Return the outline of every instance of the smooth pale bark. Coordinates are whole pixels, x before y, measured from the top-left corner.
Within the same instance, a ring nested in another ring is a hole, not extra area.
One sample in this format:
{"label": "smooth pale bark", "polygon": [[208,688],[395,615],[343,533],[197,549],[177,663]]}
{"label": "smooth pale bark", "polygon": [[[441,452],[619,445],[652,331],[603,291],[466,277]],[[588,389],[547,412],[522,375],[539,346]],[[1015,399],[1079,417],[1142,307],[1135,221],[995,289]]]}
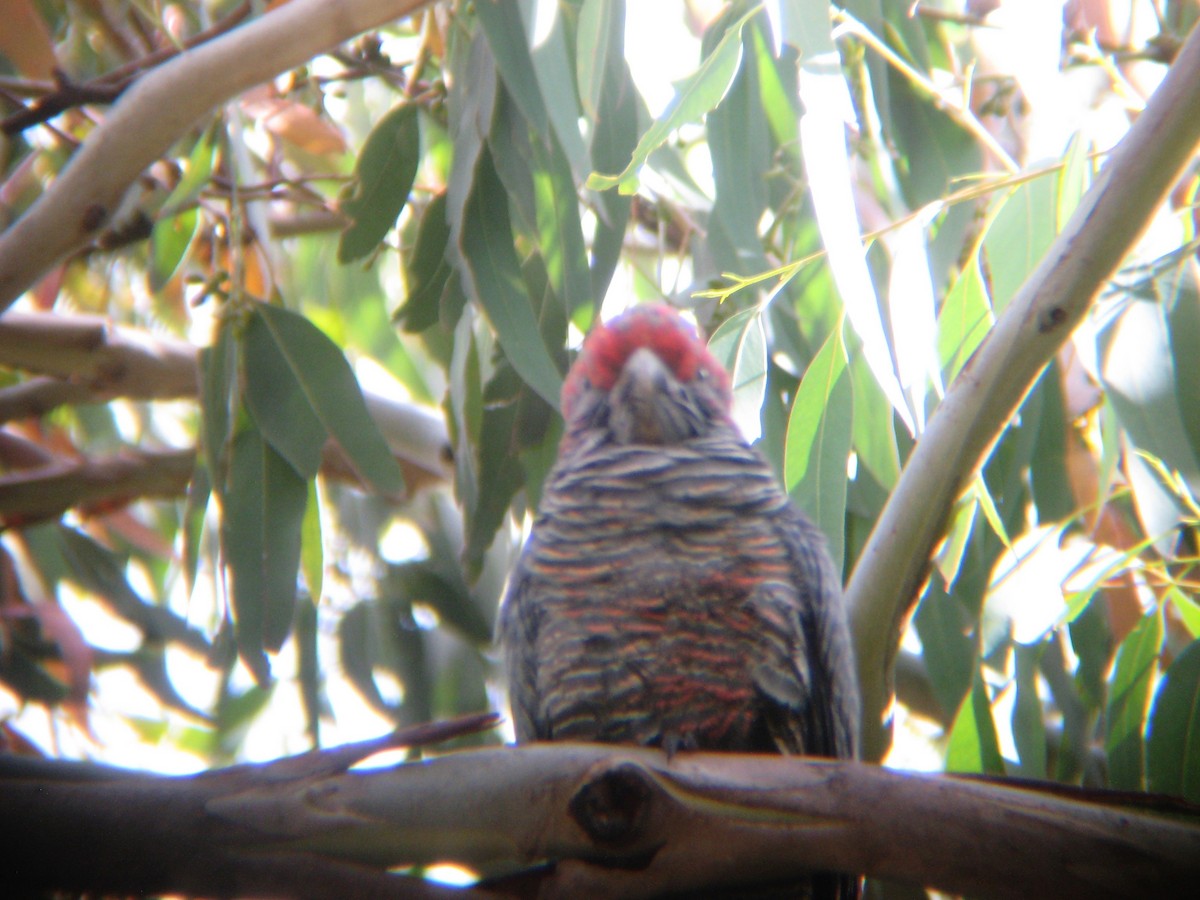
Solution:
{"label": "smooth pale bark", "polygon": [[886,718],[893,694],[893,665],[901,633],[929,571],[931,554],[944,534],[951,509],[1033,384],[1085,315],[1103,285],[1112,276],[1190,160],[1200,140],[1200,28],[1194,28],[1167,75],[1121,143],[1115,149],[1055,242],[946,393],[913,451],[857,563],[847,588],[863,701],[865,759],[881,759],[891,742]]}
{"label": "smooth pale bark", "polygon": [[248,89],[293,68],[363,32],[410,14],[428,0],[292,0],[255,20],[185,52],[145,74],[124,93],[46,192],[0,237],[0,313],[55,264],[111,224],[128,187],[211,109]]}

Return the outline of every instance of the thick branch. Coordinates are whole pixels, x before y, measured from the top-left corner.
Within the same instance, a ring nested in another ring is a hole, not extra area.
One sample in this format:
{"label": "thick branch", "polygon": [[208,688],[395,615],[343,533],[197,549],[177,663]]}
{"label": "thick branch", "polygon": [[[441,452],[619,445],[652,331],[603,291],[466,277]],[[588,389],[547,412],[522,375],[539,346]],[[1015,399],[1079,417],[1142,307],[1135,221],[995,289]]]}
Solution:
{"label": "thick branch", "polygon": [[130,183],[209,110],[243,91],[277,75],[362,32],[408,14],[421,5],[423,0],[293,0],[256,20],[183,53],[143,76],[126,92],[64,170],[32,207],[0,238],[0,311],[6,308],[56,262],[94,236],[111,219]]}
{"label": "thick branch", "polygon": [[[277,832],[261,829],[256,821],[229,822],[207,808],[225,796],[282,785],[320,784],[372,753],[392,748],[435,743],[495,726],[496,716],[485,714],[403,730],[385,738],[257,766],[237,766],[188,778],[162,778],[86,764],[0,756],[0,841],[14,850],[5,873],[5,891],[18,892],[52,884],[87,893],[150,894],[165,892],[204,896],[327,898],[438,898],[465,894],[412,878],[404,878],[342,858],[306,853],[303,848],[279,845]],[[33,830],[39,835],[29,842],[20,838]]]}
{"label": "thick branch", "polygon": [[[0,319],[0,366],[22,369],[43,376],[0,390],[0,422],[43,414],[61,404],[106,402],[118,397],[140,400],[195,398],[199,382],[198,352],[192,344],[165,337],[151,337],[135,330],[115,327],[98,317],[11,313]],[[82,460],[0,478],[0,511],[8,525],[56,516],[71,506],[113,501],[121,497],[140,496],[139,485],[156,494],[179,495],[186,487],[193,451],[138,453],[116,460]],[[423,406],[365,391],[367,407],[404,472],[410,490],[449,476],[449,443],[443,416]],[[352,468],[332,442],[325,451],[326,473],[353,481]],[[10,466],[25,467],[9,459]]]}
{"label": "thick branch", "polygon": [[913,452],[860,557],[847,590],[855,636],[864,706],[864,751],[868,759],[881,757],[890,742],[883,719],[892,695],[891,669],[901,630],[927,576],[932,551],[944,533],[951,508],[1034,382],[1086,313],[1103,284],[1113,274],[1190,159],[1200,138],[1200,29],[1194,29],[1167,76],[1125,138],[1120,143],[1048,253],[947,392]]}
{"label": "thick branch", "polygon": [[[28,107],[5,118],[0,124],[0,131],[10,137],[34,125],[48,120],[70,108],[92,102],[110,103],[118,97],[141,72],[177,55],[182,48],[171,45],[153,52],[83,84],[75,84],[60,77],[57,89],[42,96]],[[186,40],[182,49],[190,49],[232,29],[250,14],[250,3],[244,2],[214,26]]]}
{"label": "thick branch", "polygon": [[193,450],[129,450],[115,457],[54,462],[46,467],[0,476],[0,529],[22,526],[57,518],[69,509],[79,507],[85,512],[101,512],[143,497],[178,497],[186,491],[194,470],[195,454]]}
{"label": "thick branch", "polygon": [[[517,883],[494,882],[496,888],[544,897],[639,897],[785,881],[819,868],[854,871],[986,897],[1038,896],[1050,885],[1058,897],[1166,896],[1200,876],[1200,812],[1178,801],[1048,787],[1044,790],[954,777],[909,775],[856,763],[728,754],[677,754],[670,759],[656,751],[583,745],[557,744],[460,752],[422,763],[371,771],[343,772],[353,752],[333,766],[301,757],[264,767],[244,766],[185,779],[139,776],[99,777],[92,767],[55,777],[45,762],[33,778],[0,760],[0,835],[11,859],[26,861],[17,883],[29,887],[74,886],[104,892],[152,883],[160,890],[273,889],[274,897],[313,896],[294,881],[249,880],[247,865],[279,877],[292,864],[330,877],[351,872],[364,879],[398,867],[451,860],[487,872],[552,863]],[[59,858],[69,845],[69,870]]]}

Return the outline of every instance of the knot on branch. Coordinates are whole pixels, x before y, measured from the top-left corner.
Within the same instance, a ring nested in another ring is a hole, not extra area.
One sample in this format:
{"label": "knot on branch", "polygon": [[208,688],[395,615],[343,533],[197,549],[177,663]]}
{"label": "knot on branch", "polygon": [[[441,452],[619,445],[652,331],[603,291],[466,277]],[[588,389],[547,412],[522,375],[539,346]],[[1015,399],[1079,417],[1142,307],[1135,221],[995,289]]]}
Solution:
{"label": "knot on branch", "polygon": [[590,838],[599,844],[615,847],[628,845],[639,837],[647,819],[653,788],[645,770],[634,764],[626,762],[604,770],[584,783],[571,799],[568,806],[571,816]]}

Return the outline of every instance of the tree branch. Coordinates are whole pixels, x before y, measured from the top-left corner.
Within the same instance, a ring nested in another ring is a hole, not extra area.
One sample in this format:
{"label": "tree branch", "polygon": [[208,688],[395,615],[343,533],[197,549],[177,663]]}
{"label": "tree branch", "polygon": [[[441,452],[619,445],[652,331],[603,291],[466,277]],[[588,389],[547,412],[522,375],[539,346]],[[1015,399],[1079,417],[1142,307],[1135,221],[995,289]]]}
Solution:
{"label": "tree branch", "polygon": [[294,0],[255,20],[179,55],[144,75],[125,93],[46,192],[0,238],[0,311],[5,309],[53,265],[111,221],[128,186],[200,118],[218,104],[366,30],[411,13],[425,0]]}
{"label": "tree branch", "polygon": [[1146,108],[1117,148],[1040,264],[1005,311],[946,394],[918,442],[859,559],[847,589],[864,706],[864,755],[871,760],[881,758],[891,741],[884,718],[892,697],[892,665],[902,630],[928,574],[931,553],[943,534],[953,505],[1044,368],[1085,315],[1101,287],[1116,270],[1191,157],[1200,138],[1200,28],[1194,28],[1177,59]]}
{"label": "tree branch", "polygon": [[[315,896],[314,887],[352,876],[382,892],[378,878],[391,868],[454,861],[485,873],[526,868],[519,880],[484,882],[495,891],[543,897],[641,897],[782,882],[822,868],[859,872],[985,897],[1036,896],[1050,883],[1058,897],[1166,896],[1200,876],[1200,810],[1168,798],[899,773],[864,764],[736,754],[675,754],[598,745],[547,744],[469,751],[385,769],[345,771],[362,754],[354,747],[325,764],[321,754],[173,779],[40,761],[28,767],[0,755],[0,839],[16,862],[9,887],[85,887],[96,893],[142,890],[286,897]],[[304,881],[286,877],[289,865],[310,873]]]}
{"label": "tree branch", "polygon": [[111,103],[126,89],[141,72],[158,65],[186,50],[206,42],[230,30],[244,20],[251,12],[250,3],[243,2],[229,14],[211,27],[187,39],[181,48],[170,46],[155,51],[82,84],[75,84],[59,74],[57,89],[42,96],[28,107],[10,115],[0,122],[0,132],[10,137],[34,125],[48,120],[70,108],[90,102]]}
{"label": "tree branch", "polygon": [[[44,375],[0,391],[0,422],[43,414],[62,404],[106,402],[118,397],[140,400],[196,398],[199,381],[198,349],[186,342],[114,326],[100,317],[68,317],[45,313],[10,313],[0,318],[0,365]],[[174,497],[187,486],[181,454],[192,460],[194,450],[135,454],[116,460],[53,462],[43,470],[0,477],[0,519],[11,525],[52,517],[79,503],[100,503],[134,495],[127,491],[140,485]],[[366,391],[364,395],[369,411],[402,467],[409,490],[448,478],[451,465],[445,419],[433,409]],[[356,477],[340,450],[332,443],[325,448],[326,472],[351,481]]]}

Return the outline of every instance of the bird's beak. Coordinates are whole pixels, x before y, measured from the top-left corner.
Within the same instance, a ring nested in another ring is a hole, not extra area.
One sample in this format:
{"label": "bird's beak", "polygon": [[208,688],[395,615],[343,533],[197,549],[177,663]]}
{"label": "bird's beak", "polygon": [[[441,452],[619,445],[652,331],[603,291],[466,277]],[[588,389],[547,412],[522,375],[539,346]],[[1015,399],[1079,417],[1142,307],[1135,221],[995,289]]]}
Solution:
{"label": "bird's beak", "polygon": [[655,444],[667,442],[674,438],[667,401],[673,376],[658,356],[650,349],[643,347],[636,350],[630,355],[614,388],[618,398],[618,407],[626,413],[623,425],[625,439],[631,442]]}

